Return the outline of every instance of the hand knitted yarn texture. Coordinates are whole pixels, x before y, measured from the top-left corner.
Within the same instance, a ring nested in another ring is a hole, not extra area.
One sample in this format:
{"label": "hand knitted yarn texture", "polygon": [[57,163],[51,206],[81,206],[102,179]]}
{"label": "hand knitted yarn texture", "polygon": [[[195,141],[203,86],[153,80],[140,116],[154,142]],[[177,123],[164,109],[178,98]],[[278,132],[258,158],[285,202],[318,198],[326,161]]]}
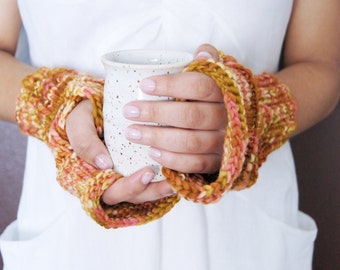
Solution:
{"label": "hand knitted yarn texture", "polygon": [[239,190],[249,187],[254,184],[257,178],[259,168],[269,153],[284,143],[295,128],[296,106],[286,86],[279,83],[273,75],[265,74],[254,76],[250,70],[241,65],[232,57],[221,54],[220,62],[209,60],[196,61],[187,66],[186,72],[198,72],[205,73],[213,79],[221,89],[229,120],[226,131],[223,156],[219,173],[216,180],[208,181],[201,175],[178,172],[167,168],[163,168],[163,173],[169,183],[178,194],[154,201],[141,204],[133,204],[125,202],[114,205],[107,205],[101,201],[101,196],[106,189],[122,176],[113,170],[98,170],[77,156],[68,141],[65,129],[65,121],[67,116],[76,105],[84,99],[90,99],[94,109],[94,120],[100,137],[103,133],[102,110],[103,80],[96,79],[91,76],[68,69],[53,69],[41,68],[35,73],[26,77],[23,81],[22,90],[17,102],[17,120],[22,131],[43,141],[52,149],[56,159],[57,179],[63,188],[80,198],[83,207],[96,222],[107,228],[115,228],[143,224],[164,216],[177,203],[181,196],[194,202],[207,203],[217,201],[228,190]]}
{"label": "hand knitted yarn texture", "polygon": [[21,93],[17,101],[16,118],[22,131],[43,141],[50,147],[55,156],[57,172],[57,179],[61,186],[75,196],[79,197],[83,208],[97,223],[107,228],[116,228],[142,224],[152,221],[161,217],[169,211],[179,199],[178,195],[169,196],[156,201],[139,204],[133,204],[125,202],[110,206],[101,202],[101,197],[104,191],[122,176],[112,169],[102,170],[97,169],[77,156],[70,145],[65,131],[66,117],[78,103],[85,99],[90,99],[94,109],[93,115],[98,134],[101,138],[103,134],[102,106],[103,90],[104,81],[85,74],[80,74],[73,70],[61,68],[52,69],[40,68],[35,73],[28,76],[23,80]]}
{"label": "hand knitted yarn texture", "polygon": [[260,167],[270,153],[285,143],[296,127],[296,105],[287,86],[278,82],[276,76],[266,73],[256,76],[247,68],[240,64],[231,56],[225,55],[220,50],[220,60],[216,62],[212,60],[200,60],[192,63],[186,68],[185,72],[199,72],[210,76],[216,83],[223,93],[225,106],[228,116],[228,124],[226,129],[222,161],[217,179],[207,182],[202,175],[177,172],[168,168],[163,168],[163,174],[174,189],[183,197],[194,202],[209,203],[219,200],[227,190],[240,190],[252,186],[258,178],[258,171]]}

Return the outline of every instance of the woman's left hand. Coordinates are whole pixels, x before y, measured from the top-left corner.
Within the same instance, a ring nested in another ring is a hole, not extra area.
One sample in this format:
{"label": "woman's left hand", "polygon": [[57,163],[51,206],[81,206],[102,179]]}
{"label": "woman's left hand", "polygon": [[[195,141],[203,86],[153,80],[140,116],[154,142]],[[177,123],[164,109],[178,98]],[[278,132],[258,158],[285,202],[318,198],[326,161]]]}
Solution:
{"label": "woman's left hand", "polygon": [[[150,146],[149,155],[156,161],[164,166],[178,171],[190,173],[213,173],[219,170],[221,161],[227,116],[224,106],[223,97],[220,90],[211,78],[203,74],[195,72],[185,72],[180,74],[150,77],[143,80],[140,86],[143,92],[150,95],[167,96],[187,101],[134,101],[127,104],[124,108],[124,116],[128,119],[138,122],[159,123],[163,126],[149,126],[135,123],[126,130],[126,137],[131,142]],[[209,58],[218,59],[218,51],[213,47],[207,44],[199,46],[195,54],[195,59],[204,59]]]}

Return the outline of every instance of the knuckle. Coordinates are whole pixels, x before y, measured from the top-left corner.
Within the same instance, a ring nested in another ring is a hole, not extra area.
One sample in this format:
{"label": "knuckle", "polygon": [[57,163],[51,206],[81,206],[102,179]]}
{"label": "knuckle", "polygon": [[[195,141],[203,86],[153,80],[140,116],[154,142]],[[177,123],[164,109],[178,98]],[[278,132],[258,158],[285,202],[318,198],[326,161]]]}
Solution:
{"label": "knuckle", "polygon": [[72,147],[73,147],[75,153],[79,156],[83,158],[86,157],[91,144],[89,140],[75,140],[73,143]]}
{"label": "knuckle", "polygon": [[218,109],[214,114],[212,117],[215,117],[212,119],[217,119],[217,126],[219,129],[221,128],[225,129],[228,123],[228,115],[223,103],[218,108]]}
{"label": "knuckle", "polygon": [[138,189],[137,187],[133,186],[132,186],[127,190],[125,192],[124,197],[128,200],[132,199],[137,195],[139,190]]}
{"label": "knuckle", "polygon": [[199,127],[202,123],[204,116],[198,107],[193,103],[189,103],[187,107],[185,108],[184,117],[185,125],[188,127],[195,127],[195,128]]}
{"label": "knuckle", "polygon": [[98,149],[98,139],[95,135],[91,135],[86,138],[84,136],[80,138],[79,137],[73,139],[71,145],[76,155],[83,159],[87,162],[94,164],[95,162],[95,155]]}
{"label": "knuckle", "polygon": [[221,155],[216,155],[216,158],[215,158],[213,163],[209,171],[206,172],[208,173],[213,173],[218,172],[221,166],[222,159],[222,155],[220,154]]}
{"label": "knuckle", "polygon": [[156,103],[154,103],[150,102],[149,106],[147,108],[147,119],[144,120],[148,121],[153,122],[157,120],[158,119],[161,112],[160,111],[159,105],[158,107]]}
{"label": "knuckle", "polygon": [[187,152],[190,153],[196,153],[200,151],[201,151],[202,145],[201,141],[200,140],[194,133],[195,132],[189,132],[185,137],[185,144],[184,146]]}
{"label": "knuckle", "polygon": [[215,137],[212,141],[211,150],[212,148],[214,153],[219,155],[223,153],[224,149],[223,148],[225,141],[225,136],[226,132],[224,130],[216,132],[216,136]]}
{"label": "knuckle", "polygon": [[192,173],[214,173],[219,170],[221,163],[221,155],[216,155],[212,156],[209,156],[209,158],[206,156],[201,156],[194,160],[191,166]]}
{"label": "knuckle", "polygon": [[198,99],[205,100],[210,100],[215,94],[216,89],[216,85],[214,81],[211,78],[204,74],[199,74],[199,75],[195,83],[196,94]]}
{"label": "knuckle", "polygon": [[202,173],[206,172],[208,165],[205,159],[201,157],[199,158],[192,159],[191,169],[192,173]]}
{"label": "knuckle", "polygon": [[119,196],[121,197],[122,201],[126,201],[133,202],[133,200],[136,200],[138,196],[141,192],[140,186],[138,185],[131,184],[127,186],[125,186],[126,188],[122,190],[121,191]]}

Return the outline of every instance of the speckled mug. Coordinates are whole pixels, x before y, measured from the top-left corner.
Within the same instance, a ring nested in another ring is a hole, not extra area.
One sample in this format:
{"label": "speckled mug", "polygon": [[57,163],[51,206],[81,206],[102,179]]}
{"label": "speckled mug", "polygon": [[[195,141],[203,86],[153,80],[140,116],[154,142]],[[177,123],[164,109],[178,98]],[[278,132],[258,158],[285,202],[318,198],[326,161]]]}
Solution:
{"label": "speckled mug", "polygon": [[126,50],[106,54],[101,58],[105,69],[104,101],[103,108],[104,132],[104,138],[114,164],[115,170],[124,175],[127,176],[144,167],[150,167],[154,170],[156,174],[153,181],[158,181],[164,179],[161,172],[160,165],[149,157],[148,152],[149,147],[134,143],[129,142],[125,137],[125,129],[134,122],[123,117],[123,107],[129,102],[135,100],[167,100],[170,98],[147,95],[140,90],[139,85],[142,79],[155,75],[173,74],[181,72],[193,59],[192,54],[186,52],[161,50]]}

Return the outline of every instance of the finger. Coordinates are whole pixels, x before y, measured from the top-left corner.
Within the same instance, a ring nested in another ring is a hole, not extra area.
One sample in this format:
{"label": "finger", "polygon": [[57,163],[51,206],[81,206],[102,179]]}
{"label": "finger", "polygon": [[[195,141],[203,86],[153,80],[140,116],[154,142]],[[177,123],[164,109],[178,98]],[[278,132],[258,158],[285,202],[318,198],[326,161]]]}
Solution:
{"label": "finger", "polygon": [[196,50],[194,54],[194,59],[197,60],[210,59],[214,59],[216,62],[219,58],[218,50],[216,48],[209,44],[201,44]]}
{"label": "finger", "polygon": [[151,147],[149,151],[150,157],[159,163],[163,166],[170,168],[174,170],[186,173],[214,173],[218,171],[221,163],[221,155],[215,154],[204,154],[206,155],[198,154],[188,154],[176,153],[163,150]]}
{"label": "finger", "polygon": [[92,112],[92,106],[90,101],[86,100],[79,103],[69,115],[66,121],[66,132],[70,143],[74,151],[78,156],[94,166],[100,169],[106,169],[114,167],[109,154],[105,146],[98,136],[96,128],[94,124]]}
{"label": "finger", "polygon": [[225,108],[224,103],[191,102],[182,102],[162,101],[158,102],[142,101],[134,101],[127,104],[123,109],[123,113],[126,118],[135,121],[150,122],[181,128],[207,130],[213,130],[224,129],[226,126],[228,117]]}
{"label": "finger", "polygon": [[154,176],[154,172],[149,168],[145,168],[140,170],[128,177],[119,179],[109,188],[105,191],[102,197],[103,201],[107,204],[112,205],[122,202],[141,203],[148,201],[152,201],[174,194],[170,186],[166,181],[154,182],[150,183]]}
{"label": "finger", "polygon": [[[152,95],[167,96],[192,100],[215,101],[220,101],[222,96],[219,91],[216,92],[218,89],[214,81],[207,76],[196,72],[190,73],[189,77],[180,75],[168,76],[157,76],[144,79],[140,85],[141,90],[148,94]],[[209,44],[201,44],[196,50],[194,54],[194,60],[211,59],[216,61],[219,60],[219,54],[217,49],[213,46]],[[192,89],[186,89],[189,83],[191,83],[190,88]],[[174,80],[173,77],[178,78],[178,80]],[[186,81],[187,78],[191,80]]]}
{"label": "finger", "polygon": [[221,92],[214,81],[208,76],[204,74],[196,72],[186,72],[178,74],[172,75],[153,76],[142,80],[140,84],[140,89],[145,93],[150,95],[165,96],[182,99],[203,101],[212,102],[218,102],[223,101],[223,97]]}
{"label": "finger", "polygon": [[203,154],[221,154],[225,131],[208,131],[181,129],[169,127],[160,127],[140,125],[132,125],[127,128],[125,135],[128,140],[135,143],[147,145],[169,151],[178,153]]}

